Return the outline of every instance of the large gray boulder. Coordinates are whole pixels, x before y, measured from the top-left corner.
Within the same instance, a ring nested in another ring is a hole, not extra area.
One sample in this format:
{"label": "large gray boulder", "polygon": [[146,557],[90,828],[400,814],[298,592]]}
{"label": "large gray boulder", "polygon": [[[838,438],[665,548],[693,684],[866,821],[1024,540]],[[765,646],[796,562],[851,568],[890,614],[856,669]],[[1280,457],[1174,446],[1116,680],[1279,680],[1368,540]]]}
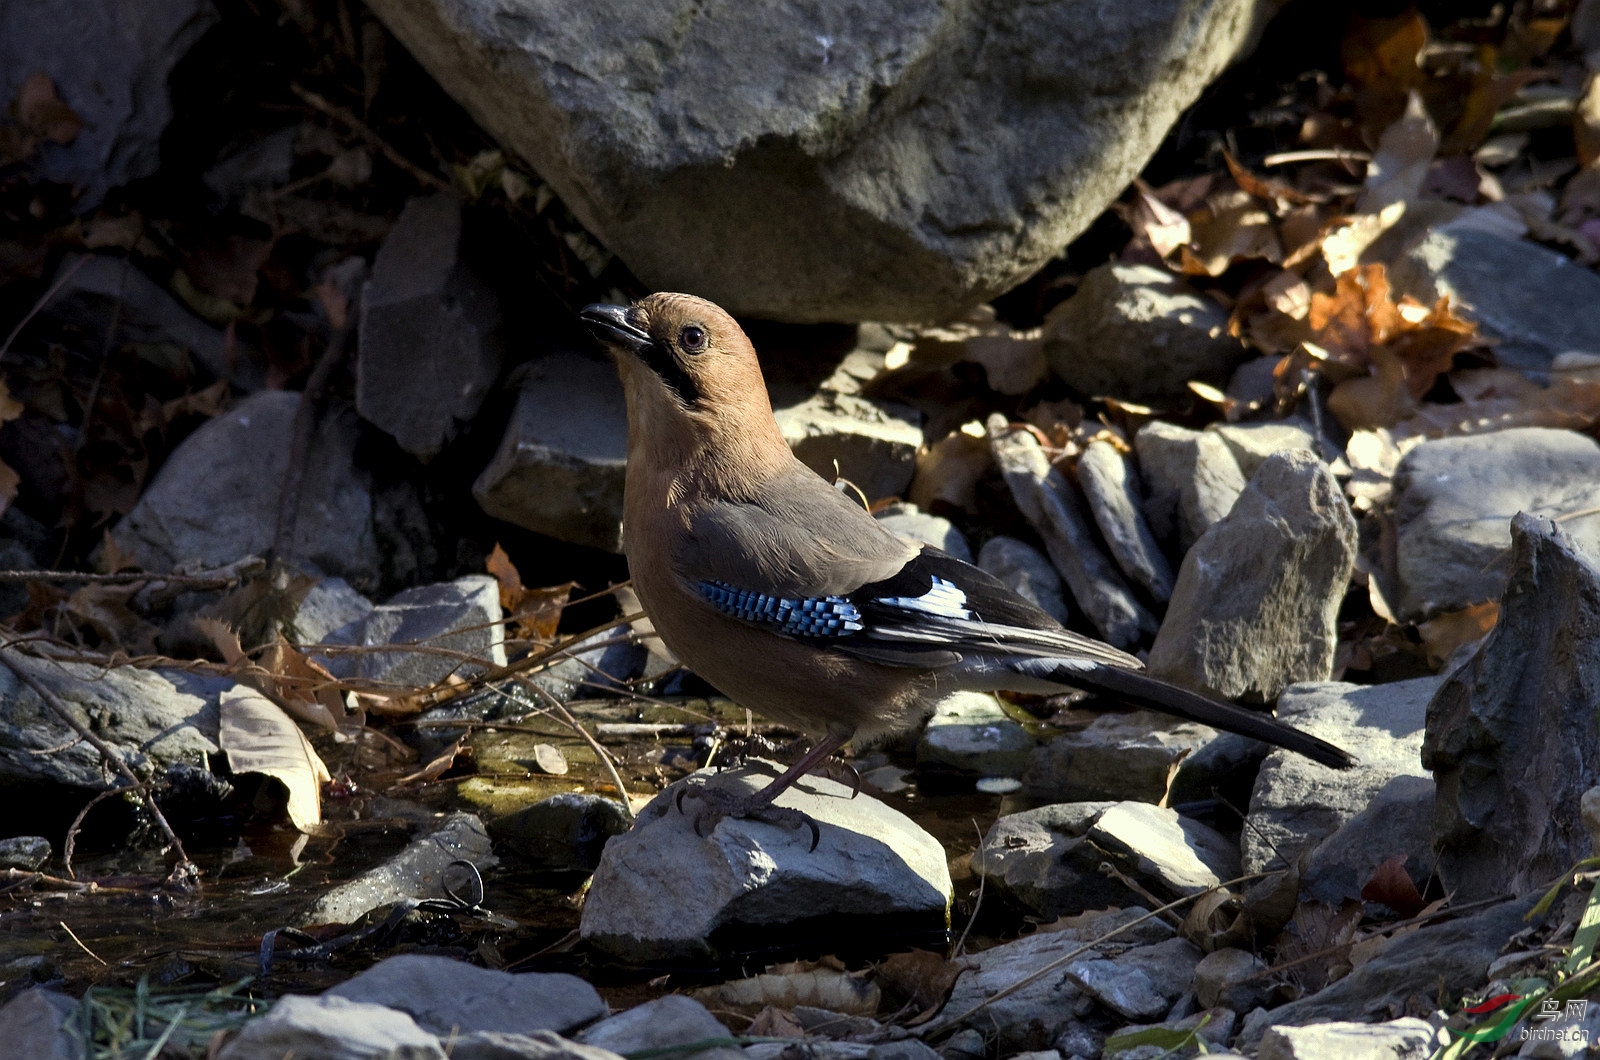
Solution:
{"label": "large gray boulder", "polygon": [[537,169],[582,221],[651,288],[695,291],[738,313],[795,321],[944,319],[1000,293],[1035,271],[1087,225],[1144,165],[1174,120],[1247,42],[1268,0],[1164,0],[1096,4],[1058,0],[1023,6],[919,0],[742,4],[679,0],[651,5],[513,0],[373,0],[372,9],[474,118]]}

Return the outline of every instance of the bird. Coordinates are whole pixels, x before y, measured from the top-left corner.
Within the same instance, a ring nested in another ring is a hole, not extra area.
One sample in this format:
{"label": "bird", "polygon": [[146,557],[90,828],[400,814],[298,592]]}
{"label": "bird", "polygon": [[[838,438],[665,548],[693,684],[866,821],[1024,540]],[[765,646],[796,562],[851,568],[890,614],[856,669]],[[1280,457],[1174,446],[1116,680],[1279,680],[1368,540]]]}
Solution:
{"label": "bird", "polygon": [[658,636],[683,664],[742,707],[815,738],[810,751],[758,792],[734,796],[700,788],[711,824],[725,816],[795,823],[773,800],[851,740],[861,747],[920,724],[938,700],[958,691],[1089,692],[1261,740],[1339,769],[1355,762],[1344,750],[1266,714],[1218,701],[1157,679],[1132,655],[1068,628],[983,570],[930,545],[899,536],[793,455],[775,420],[755,349],[735,319],[710,300],[661,291],[627,304],[592,304],[580,310],[580,320],[618,366],[625,393],[628,433],[622,543],[635,591]]}

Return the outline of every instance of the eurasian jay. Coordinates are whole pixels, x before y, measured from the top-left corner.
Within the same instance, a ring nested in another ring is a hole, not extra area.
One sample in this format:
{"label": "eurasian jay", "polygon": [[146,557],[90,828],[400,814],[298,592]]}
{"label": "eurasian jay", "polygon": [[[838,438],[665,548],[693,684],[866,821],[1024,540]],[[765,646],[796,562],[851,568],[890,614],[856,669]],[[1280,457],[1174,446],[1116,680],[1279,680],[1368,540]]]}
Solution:
{"label": "eurasian jay", "polygon": [[722,798],[712,816],[774,817],[773,799],[851,739],[862,743],[915,726],[940,698],[959,690],[1053,693],[1081,689],[1261,740],[1338,768],[1354,763],[1345,751],[1262,713],[1204,697],[1146,675],[1138,658],[1074,632],[983,571],[932,547],[899,537],[795,457],[779,431],[754,349],[738,324],[717,305],[690,295],[658,292],[630,305],[589,305],[580,317],[617,363],[625,390],[629,432],[624,514],[624,546],[634,587],[661,640],[685,665],[749,710],[818,738],[807,755],[761,791],[744,799]]}

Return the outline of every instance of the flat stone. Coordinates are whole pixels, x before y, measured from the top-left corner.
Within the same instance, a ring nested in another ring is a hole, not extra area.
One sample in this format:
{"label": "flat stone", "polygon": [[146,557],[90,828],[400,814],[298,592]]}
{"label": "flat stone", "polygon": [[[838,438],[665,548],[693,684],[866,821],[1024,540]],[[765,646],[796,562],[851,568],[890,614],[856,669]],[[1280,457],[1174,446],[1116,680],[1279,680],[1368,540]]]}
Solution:
{"label": "flat stone", "polygon": [[494,292],[461,260],[462,206],[453,194],[439,194],[410,200],[377,252],[360,304],[359,348],[356,363],[356,408],[360,415],[392,436],[402,449],[426,461],[437,455],[462,422],[470,420],[477,412],[500,370],[499,308]]}
{"label": "flat stone", "polygon": [[1316,438],[1311,425],[1300,420],[1284,420],[1232,423],[1221,422],[1208,425],[1205,431],[1219,437],[1233,454],[1242,474],[1249,481],[1266,458],[1278,452],[1301,449],[1316,453],[1318,448]]}
{"label": "flat stone", "polygon": [[1149,526],[1142,509],[1142,491],[1135,469],[1123,454],[1110,443],[1102,440],[1090,443],[1078,459],[1078,480],[1110,553],[1124,573],[1156,602],[1165,602],[1172,595],[1174,580],[1172,568]]}
{"label": "flat stone", "polygon": [[1054,373],[1086,397],[1109,396],[1140,401],[1156,401],[1184,397],[1191,379],[1222,385],[1249,353],[1240,341],[1228,334],[1228,313],[1170,271],[1149,266],[1111,262],[1088,271],[1074,295],[1050,312],[1044,322],[1044,354]]}
{"label": "flat stone", "polygon": [[498,452],[473,485],[473,494],[488,515],[561,540],[620,553],[624,474],[627,454],[627,421],[622,387],[614,369],[606,363],[571,352],[557,350],[531,363],[524,375],[516,406]]}
{"label": "flat stone", "polygon": [[[1215,1056],[1233,1034],[1238,1014],[1227,1007],[1215,1007],[1194,1012],[1180,1018],[1172,1018],[1156,1023],[1128,1026],[1108,1036],[1104,1044],[1105,1055],[1115,1056],[1119,1060],[1162,1060],[1167,1056],[1187,1054],[1197,1044],[1204,1048],[1206,1057]],[[1183,1047],[1176,1053],[1167,1045],[1152,1043],[1136,1044],[1140,1035],[1151,1031],[1166,1032],[1170,1035],[1194,1034],[1191,1044]],[[1180,999],[1178,1008],[1186,1007]]]}
{"label": "flat stone", "polygon": [[652,290],[695,291],[738,315],[794,322],[949,320],[1033,275],[1129,185],[1175,121],[1248,41],[1265,9],[1247,0],[1214,0],[1194,9],[1171,3],[1114,7],[1086,20],[1078,3],[1061,0],[997,17],[981,4],[902,3],[869,7],[702,7],[685,2],[650,7],[569,2],[520,7],[508,18],[492,3],[380,0],[373,10],[429,72],[502,144],[535,167],[582,223]]}
{"label": "flat stone", "polygon": [[607,1005],[587,982],[571,974],[511,973],[483,968],[446,957],[421,954],[403,954],[383,959],[356,976],[328,990],[323,996],[384,1006],[406,1013],[420,1026],[441,1037],[482,1031],[521,1034],[545,1031],[566,1034],[608,1015]]}
{"label": "flat stone", "polygon": [[1194,722],[1178,721],[1151,711],[1103,713],[1083,728],[1055,735],[1033,751],[1023,777],[1024,789],[1031,798],[1060,802],[1071,802],[1104,799],[1159,803],[1165,798],[1176,766],[1182,759],[1218,737],[1217,731]]}
{"label": "flat stone", "polygon": [[1269,965],[1259,957],[1245,950],[1228,947],[1215,950],[1205,955],[1195,967],[1193,984],[1198,1002],[1208,1008],[1222,1006],[1237,1012],[1247,1012],[1261,1005],[1271,992],[1272,986],[1266,975]]}
{"label": "flat stone", "polygon": [[[219,17],[210,0],[85,0],[66,6],[42,0],[22,0],[0,6],[0,97],[9,108],[26,78],[41,73],[53,80],[56,95],[83,123],[68,144],[44,141],[24,170],[28,178],[71,186],[77,193],[76,207],[86,212],[96,207],[110,190],[158,171],[161,138],[173,115],[168,79],[173,69]],[[84,63],[84,55],[95,55],[94,63]]]}
{"label": "flat stone", "polygon": [[[1596,491],[1600,489],[1600,444],[1578,432],[1545,428],[1517,428],[1488,434],[1432,440],[1415,447],[1402,458],[1394,475],[1391,508],[1397,543],[1394,604],[1399,620],[1414,621],[1498,598],[1506,582],[1505,555],[1511,542],[1511,518],[1520,511],[1556,518],[1593,507]],[[1584,549],[1600,554],[1600,518],[1578,518],[1565,523],[1562,528]]]}
{"label": "flat stone", "polygon": [[279,999],[265,1015],[247,1022],[242,1030],[218,1053],[218,1060],[281,1060],[284,1056],[315,1057],[319,1060],[447,1060],[438,1038],[419,1027],[408,1015],[379,1005],[354,1002],[335,996],[311,997],[287,994]]}
{"label": "flat stone", "polygon": [[1166,898],[1195,893],[1238,875],[1238,851],[1232,842],[1201,823],[1181,817],[1174,810],[1138,802],[1059,803],[1001,817],[990,829],[973,861],[973,870],[1040,917],[1054,917],[1129,900],[1128,887],[1098,870],[1107,861],[1148,889]]}
{"label": "flat stone", "polygon": [[995,695],[976,692],[957,692],[938,702],[918,741],[917,762],[934,762],[986,777],[1019,777],[1038,741],[1016,721],[1009,717]]}
{"label": "flat stone", "polygon": [[964,535],[948,519],[923,511],[913,504],[897,503],[880,510],[874,515],[883,526],[905,538],[931,545],[967,563],[973,563],[972,553]]}
{"label": "flat stone", "polygon": [[1451,1039],[1422,1019],[1404,1018],[1376,1024],[1342,1022],[1322,1023],[1299,1027],[1272,1027],[1262,1038],[1257,1060],[1322,1060],[1333,1057],[1351,1060],[1424,1060]]}
{"label": "flat stone", "polygon": [[1509,937],[1529,926],[1523,918],[1538,898],[1533,894],[1447,921],[1430,923],[1398,937],[1381,953],[1315,994],[1265,1012],[1263,1019],[1247,1021],[1234,1045],[1243,1051],[1254,1049],[1268,1027],[1304,1026],[1335,1021],[1369,1022],[1389,1018],[1419,995],[1430,1006],[1438,997],[1453,998],[1484,985],[1487,969]]}
{"label": "flat stone", "polygon": [[1337,619],[1355,561],[1357,538],[1354,516],[1330,470],[1311,451],[1291,450],[1269,455],[1226,516],[1211,526],[1185,555],[1168,611],[1150,651],[1149,670],[1154,676],[1225,700],[1271,701],[1289,683],[1325,680],[1331,675],[1338,638]]}
{"label": "flat stone", "polygon": [[1591,844],[1580,813],[1583,794],[1600,783],[1600,727],[1593,705],[1600,700],[1600,563],[1560,527],[1539,516],[1519,514],[1513,519],[1509,576],[1496,624],[1471,657],[1448,676],[1429,704],[1422,760],[1438,781],[1433,838],[1440,851],[1439,872],[1447,887],[1469,900],[1539,889],[1589,853]]}
{"label": "flat stone", "polygon": [[1015,538],[998,535],[985,542],[977,557],[978,566],[1064,624],[1070,621],[1071,614],[1064,598],[1061,578],[1046,556],[1030,545]]}
{"label": "flat stone", "polygon": [[1267,757],[1258,776],[1241,840],[1243,871],[1254,872],[1283,867],[1284,861],[1319,843],[1368,806],[1393,779],[1400,776],[1428,777],[1420,759],[1427,705],[1441,682],[1436,676],[1374,686],[1361,686],[1334,682],[1292,686],[1279,698],[1278,715],[1282,720],[1346,749],[1356,758],[1356,766],[1338,771],[1288,751],[1276,750]]}
{"label": "flat stone", "polygon": [[[965,957],[971,967],[958,978],[943,1011],[942,1020],[981,1029],[1002,1055],[1050,1047],[1063,1032],[1079,1022],[1076,1006],[1083,998],[1083,991],[1075,981],[1061,974],[1038,976],[1016,990],[1017,983],[1118,928],[1126,928],[1112,940],[1089,950],[1089,955],[1105,955],[1132,946],[1144,946],[1173,938],[1172,928],[1158,918],[1140,919],[1150,911],[1138,906],[1087,913],[1052,925],[1053,930],[1037,932]],[[969,1017],[964,1014],[984,1002],[990,1002]],[[1004,990],[1011,991],[1004,997],[989,1001]]]}
{"label": "flat stone", "polygon": [[34,987],[24,991],[0,1008],[0,1037],[15,1056],[38,1060],[82,1060],[83,1050],[80,1038],[65,1026],[66,1022],[78,1012],[81,1002],[71,996],[41,987]]}
{"label": "flat stone", "polygon": [[1156,628],[1155,618],[1139,603],[1124,580],[1101,550],[1077,494],[1059,471],[1053,468],[1036,438],[1026,430],[1012,429],[1004,416],[996,412],[986,424],[992,452],[1018,508],[1040,536],[1053,563],[1070,588],[1075,599],[1107,641],[1126,650]]}
{"label": "flat stone", "polygon": [[[633,830],[607,843],[584,906],[580,931],[585,942],[624,960],[704,959],[718,953],[721,938],[783,925],[810,924],[808,936],[820,940],[835,932],[856,941],[891,919],[944,923],[952,890],[944,851],[935,839],[898,812],[864,793],[852,799],[849,786],[810,776],[778,796],[777,805],[802,811],[817,824],[821,838],[813,851],[811,830],[736,818],[721,818],[703,839],[695,831],[698,798],[689,796],[680,813],[675,801],[683,781],[668,787],[641,812]],[[719,775],[705,771],[711,782],[737,792],[754,792],[780,773],[778,766],[758,761]]]}
{"label": "flat stone", "polygon": [[831,482],[837,475],[855,484],[871,500],[905,495],[914,473],[917,452],[922,443],[921,414],[912,408],[821,389],[796,404],[775,405],[773,412],[783,435],[797,458]]}
{"label": "flat stone", "polygon": [[447,650],[480,662],[477,667],[461,658],[416,651],[374,652],[330,656],[327,665],[336,676],[356,677],[409,690],[429,687],[453,673],[469,674],[487,667],[505,667],[504,629],[497,581],[490,575],[468,575],[451,582],[422,586],[399,593],[384,604],[372,608],[354,622],[326,635],[329,643],[371,647],[412,644]]}
{"label": "flat stone", "polygon": [[1434,849],[1432,831],[1436,793],[1432,777],[1405,775],[1395,777],[1373,793],[1367,805],[1311,850],[1301,877],[1301,895],[1331,906],[1361,899],[1362,889],[1381,865],[1397,854],[1405,858],[1404,869],[1413,881],[1423,882],[1437,869],[1438,857]]}
{"label": "flat stone", "polygon": [[1201,951],[1186,939],[1174,938],[1156,944],[1133,948],[1113,958],[1103,957],[1083,959],[1069,963],[1062,974],[1085,993],[1119,1014],[1130,1019],[1150,1020],[1164,1015],[1188,988]]}
{"label": "flat stone", "polygon": [[[729,1030],[699,1002],[681,995],[666,995],[612,1016],[597,1023],[579,1036],[581,1043],[621,1053],[632,1053],[644,1050],[686,1045],[718,1038],[731,1037]],[[740,1050],[730,1046],[699,1051],[693,1054],[711,1060],[739,1060]]]}
{"label": "flat stone", "polygon": [[471,814],[457,812],[442,816],[429,833],[416,839],[394,857],[323,893],[300,919],[305,924],[351,924],[368,911],[398,900],[445,897],[443,887],[450,863],[457,860],[471,861],[481,872],[499,863],[491,851],[491,842],[481,822]]}
{"label": "flat stone", "polygon": [[117,338],[122,342],[176,346],[187,352],[201,369],[212,378],[225,379],[246,392],[258,389],[265,384],[265,369],[251,350],[230,345],[228,334],[197,317],[182,302],[129,261],[111,255],[68,255],[63,259],[52,280],[61,290],[40,309],[40,318],[71,326],[94,338],[97,350],[115,321]]}
{"label": "flat stone", "polygon": [[48,860],[52,852],[51,842],[43,836],[17,836],[0,840],[0,870],[13,869],[29,872],[36,870]]}
{"label": "flat stone", "polygon": [[297,607],[292,623],[294,639],[303,644],[318,644],[335,631],[357,624],[372,611],[374,606],[370,600],[356,591],[342,578],[322,578],[309,588]]}
{"label": "flat stone", "polygon": [[[145,570],[166,571],[187,560],[217,568],[250,555],[265,555],[273,546],[279,514],[280,489],[289,462],[299,393],[263,390],[201,426],[175,449],[133,508],[110,532],[117,545]],[[373,527],[373,500],[369,475],[359,469],[354,456],[360,430],[353,409],[331,407],[319,417],[303,479],[290,556],[325,574],[343,577],[358,589],[375,585],[381,568]]]}
{"label": "flat stone", "polygon": [[620,802],[597,795],[569,792],[556,795],[489,822],[487,828],[494,839],[537,872],[589,874],[598,866],[603,848],[609,839],[627,832],[631,823]]}
{"label": "flat stone", "polygon": [[11,669],[11,663],[29,672],[61,699],[76,719],[113,747],[136,774],[148,777],[176,764],[207,770],[209,755],[218,754],[219,698],[236,685],[231,680],[188,673],[54,661],[12,650],[5,653],[6,665],[0,665],[0,779],[12,782],[42,782],[95,791],[104,790],[112,774],[98,752],[60,719]]}
{"label": "flat stone", "polygon": [[1448,226],[1431,232],[1390,267],[1388,276],[1398,293],[1409,294],[1430,306],[1443,294],[1486,335],[1496,340],[1495,357],[1502,365],[1537,371],[1548,370],[1554,357],[1571,352],[1600,354],[1600,321],[1591,310],[1600,300],[1600,278],[1590,269],[1546,247],[1479,229]]}
{"label": "flat stone", "polygon": [[1176,539],[1180,553],[1186,552],[1207,529],[1227,515],[1247,483],[1230,448],[1220,437],[1156,420],[1143,426],[1133,438],[1143,480],[1149,492],[1143,507],[1150,526],[1157,537],[1166,540]]}

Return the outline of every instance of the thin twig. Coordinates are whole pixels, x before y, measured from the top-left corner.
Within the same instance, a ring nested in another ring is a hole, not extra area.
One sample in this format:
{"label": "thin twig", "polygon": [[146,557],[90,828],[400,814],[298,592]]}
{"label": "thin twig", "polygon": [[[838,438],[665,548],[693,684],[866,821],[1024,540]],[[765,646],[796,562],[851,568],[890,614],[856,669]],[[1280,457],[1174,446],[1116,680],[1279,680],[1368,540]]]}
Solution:
{"label": "thin twig", "polygon": [[0,344],[0,360],[4,357],[15,340],[32,320],[54,297],[94,256],[85,253],[52,284],[8,335],[4,342]]}
{"label": "thin twig", "polygon": [[77,835],[90,810],[96,805],[107,798],[127,792],[129,788],[118,787],[105,790],[92,798],[78,813],[69,827],[63,846],[62,864],[67,877],[76,879],[72,865]]}
{"label": "thin twig", "polygon": [[167,574],[148,572],[127,572],[107,574],[56,570],[2,570],[0,574],[0,583],[15,583],[35,581],[64,581],[91,584],[132,584],[154,582],[174,584],[196,589],[223,589],[231,587],[240,581],[240,576]]}
{"label": "thin twig", "polygon": [[613,759],[605,749],[553,694],[525,677],[518,675],[516,681],[546,699],[568,725],[585,740],[608,772],[617,788],[624,814],[630,822],[635,816],[629,801],[628,793]]}
{"label": "thin twig", "polygon": [[36,693],[51,711],[93,746],[143,797],[152,816],[169,841],[178,859],[170,878],[173,882],[198,876],[200,870],[188,857],[180,840],[160,809],[152,792],[133,772],[119,754],[76,718],[56,693],[25,668],[17,663],[8,652],[0,652],[0,659],[13,673]]}
{"label": "thin twig", "polygon": [[72,930],[65,922],[58,920],[58,924],[83,951],[103,966],[107,966],[107,962],[92,951]]}
{"label": "thin twig", "polygon": [[418,183],[439,191],[451,190],[449,183],[410,161],[351,111],[292,81],[289,87],[303,102],[345,126],[358,135],[371,148],[380,152],[392,163],[413,177]]}
{"label": "thin twig", "polygon": [[975,853],[979,861],[977,872],[979,879],[979,885],[972,912],[961,934],[950,951],[947,959],[954,960],[960,956],[963,951],[965,943],[982,906],[987,878],[983,868],[984,836],[975,819],[972,823],[978,835],[978,846]]}

